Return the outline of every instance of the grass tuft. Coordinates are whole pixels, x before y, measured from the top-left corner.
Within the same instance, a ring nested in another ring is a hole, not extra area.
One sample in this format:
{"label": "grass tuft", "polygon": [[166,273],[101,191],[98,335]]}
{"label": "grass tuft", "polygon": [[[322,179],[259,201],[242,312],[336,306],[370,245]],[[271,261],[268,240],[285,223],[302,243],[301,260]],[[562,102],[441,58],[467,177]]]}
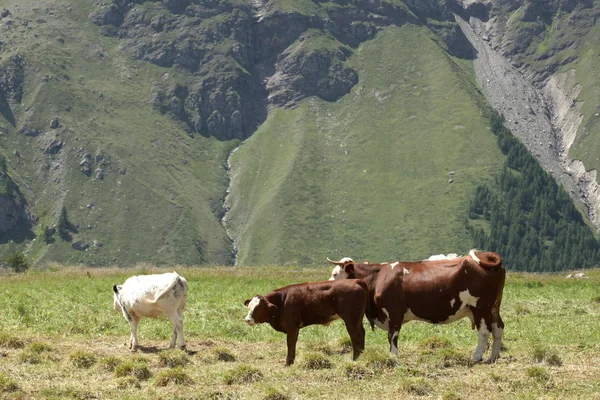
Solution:
{"label": "grass tuft", "polygon": [[435,354],[435,358],[439,363],[441,367],[446,368],[457,366],[466,366],[470,365],[472,361],[470,359],[465,353],[449,348],[445,348],[440,350]]}
{"label": "grass tuft", "polygon": [[542,383],[548,381],[550,377],[549,374],[544,367],[538,366],[531,366],[533,367],[529,367],[526,371],[526,375],[532,378],[534,378],[538,381]]}
{"label": "grass tuft", "polygon": [[69,362],[74,366],[78,368],[89,368],[96,363],[97,360],[95,355],[91,352],[79,349],[75,351],[69,355]]}
{"label": "grass tuft", "polygon": [[332,364],[330,360],[324,354],[316,352],[309,352],[304,355],[300,364],[302,368],[311,370],[324,369],[328,369],[332,368]]}
{"label": "grass tuft", "polygon": [[139,380],[144,380],[149,379],[151,375],[150,371],[145,363],[132,361],[128,361],[120,364],[116,367],[114,372],[116,377],[120,377],[131,376],[136,378]]}
{"label": "grass tuft", "polygon": [[535,362],[541,363],[543,362],[551,366],[562,366],[562,359],[555,350],[545,347],[537,345],[533,348],[533,352],[532,357]]}
{"label": "grass tuft", "polygon": [[372,371],[368,369],[364,366],[360,364],[353,362],[348,362],[342,365],[341,369],[343,373],[348,379],[353,380],[359,380],[367,378],[373,375]]}
{"label": "grass tuft", "polygon": [[596,296],[592,298],[592,301],[596,303],[600,303],[600,296]]}
{"label": "grass tuft", "polygon": [[432,385],[427,382],[424,378],[413,378],[406,381],[402,384],[402,390],[412,395],[419,396],[428,396],[433,390]]}
{"label": "grass tuft", "polygon": [[166,386],[170,384],[179,385],[188,385],[193,383],[193,381],[189,375],[180,367],[176,367],[168,370],[164,370],[159,372],[156,377],[154,381],[155,386]]}
{"label": "grass tuft", "polygon": [[421,346],[426,348],[428,349],[435,350],[444,348],[448,348],[452,346],[451,342],[446,338],[441,336],[432,336],[422,341]]}
{"label": "grass tuft", "polygon": [[449,392],[445,392],[442,396],[442,400],[460,400],[461,398],[456,392],[452,391],[447,391]]}
{"label": "grass tuft", "polygon": [[272,387],[269,387],[266,391],[266,393],[264,397],[263,396],[263,400],[288,400],[289,398],[290,397],[282,393],[276,389]]}
{"label": "grass tuft", "polygon": [[117,386],[119,389],[134,388],[141,388],[141,385],[138,379],[137,379],[133,376],[125,376],[117,379]]}
{"label": "grass tuft", "polygon": [[352,352],[352,344],[350,338],[347,336],[340,336],[335,342],[336,347],[340,347],[340,354],[347,354]]}
{"label": "grass tuft", "polygon": [[21,339],[12,335],[2,332],[0,332],[0,346],[12,349],[17,349],[24,348],[25,346],[25,342]]}
{"label": "grass tuft", "polygon": [[258,369],[254,367],[247,365],[243,364],[236,367],[229,371],[225,373],[223,381],[228,385],[237,384],[252,383],[260,380],[263,376],[262,372]]}
{"label": "grass tuft", "polygon": [[376,371],[395,368],[398,364],[398,360],[397,357],[391,355],[391,353],[386,350],[382,348],[378,348],[374,349],[368,349],[363,353],[359,359],[362,363],[363,361],[367,367]]}
{"label": "grass tuft", "polygon": [[236,360],[236,358],[227,348],[221,347],[217,347],[212,350],[213,354],[218,361],[228,362],[232,362]]}
{"label": "grass tuft", "polygon": [[158,353],[158,365],[161,367],[168,367],[172,368],[177,367],[182,367],[188,364],[190,361],[189,357],[185,351],[177,349],[171,350],[165,350]]}
{"label": "grass tuft", "polygon": [[109,356],[101,359],[98,363],[101,369],[102,369],[109,372],[114,372],[116,368],[122,361],[120,358],[113,356]]}
{"label": "grass tuft", "polygon": [[23,363],[34,364],[40,364],[44,359],[43,353],[51,352],[52,348],[48,345],[44,343],[40,342],[32,342],[27,346],[19,356],[19,360]]}
{"label": "grass tuft", "polygon": [[19,387],[14,380],[2,373],[0,373],[0,393],[4,393],[15,392],[19,390]]}

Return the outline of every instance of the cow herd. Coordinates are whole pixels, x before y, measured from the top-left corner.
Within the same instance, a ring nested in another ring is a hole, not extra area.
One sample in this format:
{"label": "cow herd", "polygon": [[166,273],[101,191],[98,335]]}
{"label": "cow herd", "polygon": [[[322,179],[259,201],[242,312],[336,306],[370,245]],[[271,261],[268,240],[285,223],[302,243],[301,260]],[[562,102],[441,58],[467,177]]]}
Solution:
{"label": "cow herd", "polygon": [[[471,250],[467,256],[433,256],[426,260],[414,262],[358,263],[347,257],[337,261],[327,260],[335,266],[328,281],[295,284],[274,290],[268,294],[255,296],[244,303],[248,310],[245,322],[251,326],[260,323],[269,323],[274,329],[287,335],[287,350],[286,365],[294,364],[299,329],[314,324],[327,325],[338,318],[343,320],[351,340],[355,361],[365,347],[365,332],[362,321],[365,315],[371,326],[387,330],[391,353],[398,354],[398,337],[403,323],[418,320],[438,324],[446,324],[467,317],[478,334],[478,343],[472,359],[481,362],[491,334],[493,341],[488,362],[495,362],[500,354],[504,324],[499,313],[506,273],[498,253]],[[122,312],[131,327],[130,348],[135,351],[137,344],[137,327],[141,317],[167,316],[174,326],[170,347],[184,347],[182,314],[187,299],[187,281],[174,272],[164,274],[135,276],[126,280],[124,284],[113,286],[115,310]]]}

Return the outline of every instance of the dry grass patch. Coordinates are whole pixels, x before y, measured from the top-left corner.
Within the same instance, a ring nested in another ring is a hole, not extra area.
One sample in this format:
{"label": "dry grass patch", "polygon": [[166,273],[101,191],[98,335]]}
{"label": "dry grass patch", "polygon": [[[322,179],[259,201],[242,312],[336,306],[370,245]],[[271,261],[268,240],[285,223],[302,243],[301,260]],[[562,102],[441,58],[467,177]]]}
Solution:
{"label": "dry grass patch", "polygon": [[27,346],[19,356],[19,360],[23,363],[34,364],[39,364],[44,361],[49,359],[54,361],[54,359],[50,353],[54,350],[51,346],[45,343],[39,342],[32,342]]}
{"label": "dry grass patch", "polygon": [[369,348],[360,356],[359,361],[365,364],[367,368],[369,368],[375,371],[387,370],[391,370],[395,368],[399,363],[398,357],[394,356],[389,352],[380,348],[372,349],[374,348]]}
{"label": "dry grass patch", "polygon": [[243,364],[236,367],[226,372],[223,378],[224,382],[229,385],[236,384],[253,383],[258,381],[263,378],[263,373],[258,369],[254,367],[247,365]]}
{"label": "dry grass patch", "polygon": [[430,395],[433,391],[432,385],[423,378],[411,378],[403,382],[401,386],[402,391],[415,396],[426,396]]}
{"label": "dry grass patch", "polygon": [[102,358],[98,363],[99,367],[103,370],[109,372],[114,372],[116,368],[122,361],[121,359],[115,356],[109,356]]}
{"label": "dry grass patch", "polygon": [[531,366],[533,367],[529,367],[526,371],[526,374],[528,377],[535,378],[538,382],[543,383],[547,382],[550,378],[549,374],[545,368],[540,366]]}
{"label": "dry grass patch", "polygon": [[535,362],[541,363],[545,363],[548,365],[557,367],[562,366],[563,363],[561,358],[555,350],[544,347],[538,345],[533,348],[533,352],[532,357]]}
{"label": "dry grass patch", "polygon": [[192,379],[181,367],[177,367],[171,369],[160,371],[157,375],[154,380],[154,386],[166,386],[170,384],[179,385],[189,385],[193,383]]}
{"label": "dry grass patch", "polygon": [[282,393],[276,389],[271,387],[266,390],[266,393],[262,400],[286,400],[290,399],[290,397]]}
{"label": "dry grass patch", "polygon": [[136,388],[138,389],[142,387],[139,381],[136,377],[132,376],[126,376],[118,378],[116,384],[119,389]]}
{"label": "dry grass patch", "polygon": [[369,378],[373,376],[373,371],[367,368],[363,365],[355,362],[348,362],[341,365],[341,370],[344,376],[351,380],[360,380]]}

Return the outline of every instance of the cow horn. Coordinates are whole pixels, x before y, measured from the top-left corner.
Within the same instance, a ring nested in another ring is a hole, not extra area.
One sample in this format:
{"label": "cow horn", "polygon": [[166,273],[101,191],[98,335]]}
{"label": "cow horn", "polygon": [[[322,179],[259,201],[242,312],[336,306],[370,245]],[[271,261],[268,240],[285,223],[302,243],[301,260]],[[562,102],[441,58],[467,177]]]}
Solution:
{"label": "cow horn", "polygon": [[327,256],[327,261],[332,264],[335,265],[343,265],[344,263],[337,261],[330,260]]}

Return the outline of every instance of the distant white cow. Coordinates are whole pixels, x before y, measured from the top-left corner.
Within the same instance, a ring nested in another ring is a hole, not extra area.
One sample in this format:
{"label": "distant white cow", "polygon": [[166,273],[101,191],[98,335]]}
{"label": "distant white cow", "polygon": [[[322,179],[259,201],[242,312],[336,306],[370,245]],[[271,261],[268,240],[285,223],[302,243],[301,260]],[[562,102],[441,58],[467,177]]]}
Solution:
{"label": "distant white cow", "polygon": [[181,316],[185,308],[187,296],[187,281],[176,273],[171,273],[133,276],[127,279],[123,285],[113,285],[114,299],[114,308],[117,312],[121,311],[126,320],[130,323],[131,334],[130,339],[130,350],[135,351],[138,345],[137,336],[137,328],[141,317],[149,317],[153,318],[164,315],[173,323],[173,332],[169,348],[174,348],[177,340],[180,348],[184,348],[183,321]]}

